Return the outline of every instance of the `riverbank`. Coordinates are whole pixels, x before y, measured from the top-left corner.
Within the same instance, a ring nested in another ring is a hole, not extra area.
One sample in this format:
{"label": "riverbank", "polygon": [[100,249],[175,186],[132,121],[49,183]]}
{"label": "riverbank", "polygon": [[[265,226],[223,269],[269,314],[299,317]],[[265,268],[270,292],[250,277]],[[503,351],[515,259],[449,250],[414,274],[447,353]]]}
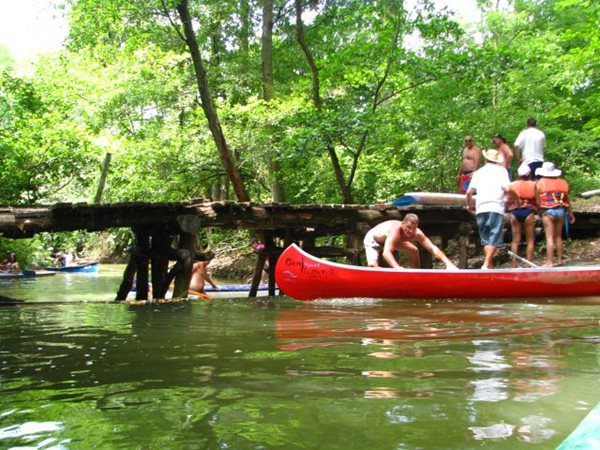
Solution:
{"label": "riverbank", "polygon": [[[223,279],[241,280],[247,282],[251,280],[257,259],[257,254],[251,251],[242,252],[233,250],[229,251],[218,252],[214,260],[210,263],[209,269],[211,276]],[[564,259],[565,265],[585,265],[600,264],[600,238],[592,239],[570,240],[565,241]],[[546,262],[545,243],[543,239],[535,245],[533,263],[541,266]],[[512,268],[513,260],[507,253],[496,258],[496,268]],[[478,254],[469,257],[469,268],[480,268],[484,257]],[[448,251],[448,255],[453,262],[458,263],[458,258],[451,247]],[[527,265],[520,262],[518,266],[527,267]],[[440,267],[436,263],[435,267]]]}

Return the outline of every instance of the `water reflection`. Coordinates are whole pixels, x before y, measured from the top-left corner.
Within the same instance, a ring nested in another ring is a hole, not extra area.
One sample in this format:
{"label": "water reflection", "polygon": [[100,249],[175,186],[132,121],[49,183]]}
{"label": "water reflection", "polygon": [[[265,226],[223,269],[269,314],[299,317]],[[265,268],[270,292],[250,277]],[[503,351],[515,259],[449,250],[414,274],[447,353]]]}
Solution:
{"label": "water reflection", "polygon": [[[365,357],[360,359],[360,374],[370,380],[362,394],[363,399],[388,402],[396,400],[385,412],[389,423],[407,426],[425,421],[442,422],[458,413],[464,417],[475,441],[502,441],[510,439],[533,444],[544,443],[556,437],[558,425],[549,417],[537,414],[522,414],[525,410],[509,414],[499,423],[490,422],[487,404],[505,404],[509,402],[534,404],[546,397],[561,395],[561,386],[567,366],[562,348],[561,330],[598,330],[598,319],[584,315],[572,314],[560,307],[546,308],[536,305],[479,305],[454,303],[443,305],[361,305],[345,309],[335,306],[311,305],[280,311],[277,323],[279,348],[285,351],[310,351],[327,346],[338,346],[343,353],[352,352],[351,348],[358,345],[366,348]],[[458,391],[465,392],[465,407],[462,412],[438,399]],[[594,336],[572,339],[577,342],[594,342]],[[318,371],[312,371],[313,376],[324,375]],[[297,375],[293,370],[287,370],[288,375]]]}
{"label": "water reflection", "polygon": [[[305,304],[284,299],[249,300],[239,299],[184,304],[135,307],[111,303],[39,305],[0,308],[0,448],[203,448],[268,449],[341,448],[349,450],[369,448],[440,448],[441,434],[445,448],[475,448],[486,445],[502,450],[526,445],[554,449],[590,409],[600,387],[599,310],[588,307],[443,303],[435,304],[380,302],[370,299],[357,304]],[[30,424],[41,427],[31,435]]]}
{"label": "water reflection", "polygon": [[6,280],[0,279],[0,295],[29,302],[111,302],[115,298],[124,269],[124,265],[116,265],[100,264],[98,273],[58,273],[53,276],[36,278],[32,277]]}
{"label": "water reflection", "polygon": [[277,336],[280,341],[292,341],[321,340],[316,342],[304,342],[304,349],[311,345],[344,345],[347,341],[337,341],[341,338],[360,338],[365,345],[377,343],[382,346],[394,345],[398,341],[415,341],[456,339],[461,340],[469,339],[478,340],[488,337],[528,335],[537,335],[545,331],[566,328],[588,327],[598,325],[594,320],[570,319],[560,314],[549,316],[536,308],[531,308],[528,315],[523,315],[523,309],[510,305],[497,305],[485,308],[476,305],[452,304],[433,307],[429,306],[396,304],[392,306],[385,305],[369,308],[356,307],[344,309],[306,306],[299,308],[280,311],[277,323]]}

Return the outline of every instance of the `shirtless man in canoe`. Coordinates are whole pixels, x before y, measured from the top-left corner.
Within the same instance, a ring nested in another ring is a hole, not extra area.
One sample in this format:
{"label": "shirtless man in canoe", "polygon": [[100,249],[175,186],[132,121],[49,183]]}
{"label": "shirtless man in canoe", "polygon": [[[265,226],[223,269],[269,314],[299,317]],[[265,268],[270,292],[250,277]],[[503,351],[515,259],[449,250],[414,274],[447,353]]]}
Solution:
{"label": "shirtless man in canoe", "polygon": [[475,145],[473,136],[465,136],[465,146],[462,151],[461,162],[457,176],[459,189],[459,193],[465,194],[468,188],[472,175],[480,166],[481,154],[481,149]]}
{"label": "shirtless man in canoe", "polygon": [[419,227],[419,219],[416,214],[408,213],[402,221],[396,220],[391,220],[385,221],[377,225],[367,232],[364,239],[364,243],[368,266],[373,267],[379,267],[379,259],[380,255],[392,268],[402,269],[394,255],[395,250],[409,254],[408,255],[411,268],[420,268],[420,258],[418,248],[413,242],[418,242],[435,257],[444,263],[447,269],[458,269],[448,258],[423,232]]}

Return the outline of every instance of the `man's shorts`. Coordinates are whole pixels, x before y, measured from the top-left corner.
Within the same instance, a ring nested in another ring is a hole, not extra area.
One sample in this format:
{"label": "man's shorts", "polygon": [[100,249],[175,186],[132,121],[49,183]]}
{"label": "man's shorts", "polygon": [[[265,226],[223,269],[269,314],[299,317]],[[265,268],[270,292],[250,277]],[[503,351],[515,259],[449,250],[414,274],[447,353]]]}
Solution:
{"label": "man's shorts", "polygon": [[370,266],[377,266],[380,253],[381,253],[381,247],[373,238],[368,232],[363,241],[366,255],[367,263]]}
{"label": "man's shorts", "polygon": [[504,217],[505,215],[493,212],[487,212],[483,213],[476,214],[476,220],[478,227],[482,246],[493,246],[497,248],[501,248],[504,247],[503,235]]}
{"label": "man's shorts", "polygon": [[543,161],[534,161],[528,164],[528,165],[530,169],[530,174],[529,179],[533,180],[537,180],[541,178],[541,175],[536,175],[535,173],[537,169],[542,167],[543,163]]}
{"label": "man's shorts", "polygon": [[465,172],[459,176],[459,193],[461,194],[465,194],[468,189],[473,175],[473,171],[467,171]]}

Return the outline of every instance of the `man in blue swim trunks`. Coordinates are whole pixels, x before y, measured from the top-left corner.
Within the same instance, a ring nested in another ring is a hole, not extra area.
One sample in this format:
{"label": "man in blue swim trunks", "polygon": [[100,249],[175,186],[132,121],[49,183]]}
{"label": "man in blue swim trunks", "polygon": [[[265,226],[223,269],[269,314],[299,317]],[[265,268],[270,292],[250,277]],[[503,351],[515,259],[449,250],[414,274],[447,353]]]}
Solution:
{"label": "man in blue swim trunks", "polygon": [[[504,248],[503,235],[505,204],[505,198],[507,193],[519,201],[516,193],[511,186],[507,171],[503,166],[504,159],[501,153],[495,149],[483,150],[483,155],[486,161],[485,165],[474,173],[469,187],[466,194],[468,211],[472,212],[475,206],[476,217],[481,243],[484,247],[485,259],[481,269],[493,269],[493,258],[500,248]],[[473,199],[475,193],[477,194],[475,205]]]}

